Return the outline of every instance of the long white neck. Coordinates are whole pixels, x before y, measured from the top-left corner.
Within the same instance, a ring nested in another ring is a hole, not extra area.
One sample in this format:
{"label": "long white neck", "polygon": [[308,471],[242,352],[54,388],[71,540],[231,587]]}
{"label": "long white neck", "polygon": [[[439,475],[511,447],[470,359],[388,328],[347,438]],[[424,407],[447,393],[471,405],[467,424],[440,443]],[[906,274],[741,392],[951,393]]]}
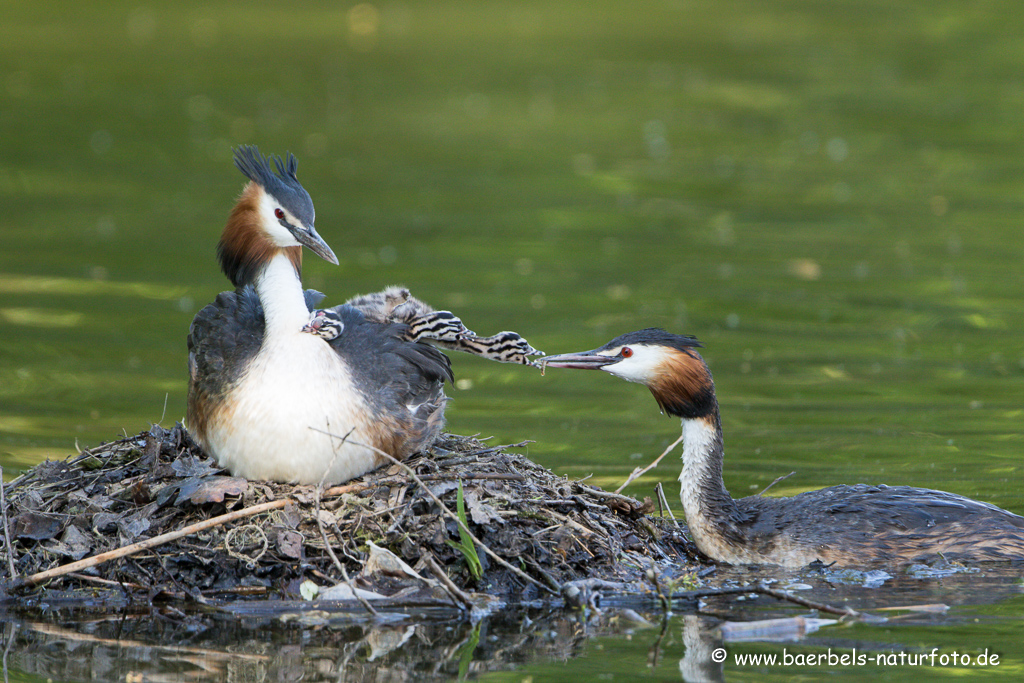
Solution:
{"label": "long white neck", "polygon": [[256,277],[254,284],[265,314],[265,335],[269,337],[299,332],[309,319],[309,313],[304,300],[302,285],[294,265],[284,252],[278,252]]}
{"label": "long white neck", "polygon": [[722,519],[736,507],[724,485],[722,471],[724,453],[719,415],[715,412],[707,417],[682,419],[683,440],[682,469],[679,479],[681,486],[680,498],[690,526],[699,520],[713,521]]}

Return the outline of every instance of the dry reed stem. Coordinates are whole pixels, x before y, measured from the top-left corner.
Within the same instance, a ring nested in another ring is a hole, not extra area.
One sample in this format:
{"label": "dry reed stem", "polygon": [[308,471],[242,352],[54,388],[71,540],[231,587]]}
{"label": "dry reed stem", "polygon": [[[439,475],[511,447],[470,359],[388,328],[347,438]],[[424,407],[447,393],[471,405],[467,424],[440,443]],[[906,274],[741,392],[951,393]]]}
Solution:
{"label": "dry reed stem", "polygon": [[12,581],[9,587],[15,589],[38,584],[47,580],[101,564],[111,560],[128,556],[226,523],[264,512],[284,507],[291,499],[282,499],[256,505],[196,523],[175,531],[167,533],[87,558],[40,572]]}
{"label": "dry reed stem", "polygon": [[428,554],[424,556],[424,563],[430,572],[434,575],[456,603],[461,603],[467,610],[472,610],[474,606],[472,601],[467,594],[458,587],[435,561],[432,555]]}
{"label": "dry reed stem", "polygon": [[659,456],[649,465],[643,468],[636,467],[627,479],[619,488],[615,490],[615,493],[619,493],[629,484],[637,478],[658,465],[660,461],[678,445],[683,439],[682,433],[678,439],[674,442]]}

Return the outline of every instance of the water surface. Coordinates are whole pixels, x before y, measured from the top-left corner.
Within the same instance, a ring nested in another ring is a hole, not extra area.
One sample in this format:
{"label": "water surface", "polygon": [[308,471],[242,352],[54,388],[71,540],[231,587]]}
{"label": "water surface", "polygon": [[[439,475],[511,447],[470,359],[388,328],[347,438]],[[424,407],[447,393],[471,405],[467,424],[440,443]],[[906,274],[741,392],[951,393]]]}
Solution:
{"label": "water surface", "polygon": [[[42,459],[183,417],[186,386],[185,334],[193,314],[227,285],[214,260],[214,244],[243,179],[230,164],[231,147],[244,142],[299,155],[299,176],[317,204],[317,227],[341,259],[337,268],[307,255],[305,281],[335,302],[400,281],[434,306],[452,309],[480,334],[515,328],[548,353],[592,348],[623,332],[654,325],[700,337],[715,376],[727,438],[726,484],[735,496],[751,493],[792,471],[772,492],[785,495],[836,483],[912,484],[959,492],[1024,514],[1021,474],[1024,410],[1024,241],[1020,239],[1024,170],[1024,54],[1017,3],[667,1],[516,4],[454,1],[329,5],[307,2],[278,7],[242,3],[21,3],[5,8],[0,35],[0,459],[6,478]],[[661,417],[645,389],[597,373],[547,372],[457,356],[449,428],[506,443],[530,439],[529,456],[557,471],[613,486],[676,438],[679,422]],[[887,634],[894,642],[937,641],[981,643],[988,632],[969,618]],[[634,647],[619,633],[607,648],[574,653],[566,670],[609,672],[607,650]],[[641,496],[662,480],[673,500],[678,463],[672,457],[630,489]],[[1000,624],[1021,625],[1019,600],[1000,607]]]}

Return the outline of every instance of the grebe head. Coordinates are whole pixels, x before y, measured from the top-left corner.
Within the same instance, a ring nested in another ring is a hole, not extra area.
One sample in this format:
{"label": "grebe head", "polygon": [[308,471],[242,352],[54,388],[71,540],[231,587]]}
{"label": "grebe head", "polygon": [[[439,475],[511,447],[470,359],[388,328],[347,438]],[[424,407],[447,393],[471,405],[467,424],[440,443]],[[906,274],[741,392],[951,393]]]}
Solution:
{"label": "grebe head", "polygon": [[679,417],[704,417],[717,410],[713,381],[709,369],[695,349],[703,345],[695,337],[671,334],[656,327],[620,335],[599,348],[585,352],[547,356],[538,362],[543,366],[560,367],[576,369],[599,369],[626,380],[647,386],[663,411]]}
{"label": "grebe head", "polygon": [[[234,164],[250,181],[243,191],[227,223],[218,248],[218,252],[223,270],[237,287],[250,283],[260,268],[278,251],[285,250],[299,271],[301,264],[301,247],[306,246],[317,255],[331,263],[338,264],[338,260],[329,245],[319,236],[314,227],[315,211],[310,196],[296,177],[297,159],[289,153],[286,161],[275,155],[264,157],[255,146],[240,146],[234,153]],[[271,168],[271,159],[276,170]]]}

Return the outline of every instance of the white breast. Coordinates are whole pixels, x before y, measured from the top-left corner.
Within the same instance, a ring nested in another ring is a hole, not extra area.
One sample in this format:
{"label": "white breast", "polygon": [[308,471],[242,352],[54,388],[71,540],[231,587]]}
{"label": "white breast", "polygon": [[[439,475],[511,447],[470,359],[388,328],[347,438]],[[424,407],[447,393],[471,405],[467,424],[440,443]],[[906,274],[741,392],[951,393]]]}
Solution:
{"label": "white breast", "polygon": [[208,445],[220,464],[236,475],[248,478],[307,484],[342,482],[373,469],[377,463],[377,456],[368,446],[369,408],[353,385],[351,376],[332,348],[323,340],[311,334],[298,332],[268,337],[242,380],[225,402],[224,407],[210,424],[207,437]]}

